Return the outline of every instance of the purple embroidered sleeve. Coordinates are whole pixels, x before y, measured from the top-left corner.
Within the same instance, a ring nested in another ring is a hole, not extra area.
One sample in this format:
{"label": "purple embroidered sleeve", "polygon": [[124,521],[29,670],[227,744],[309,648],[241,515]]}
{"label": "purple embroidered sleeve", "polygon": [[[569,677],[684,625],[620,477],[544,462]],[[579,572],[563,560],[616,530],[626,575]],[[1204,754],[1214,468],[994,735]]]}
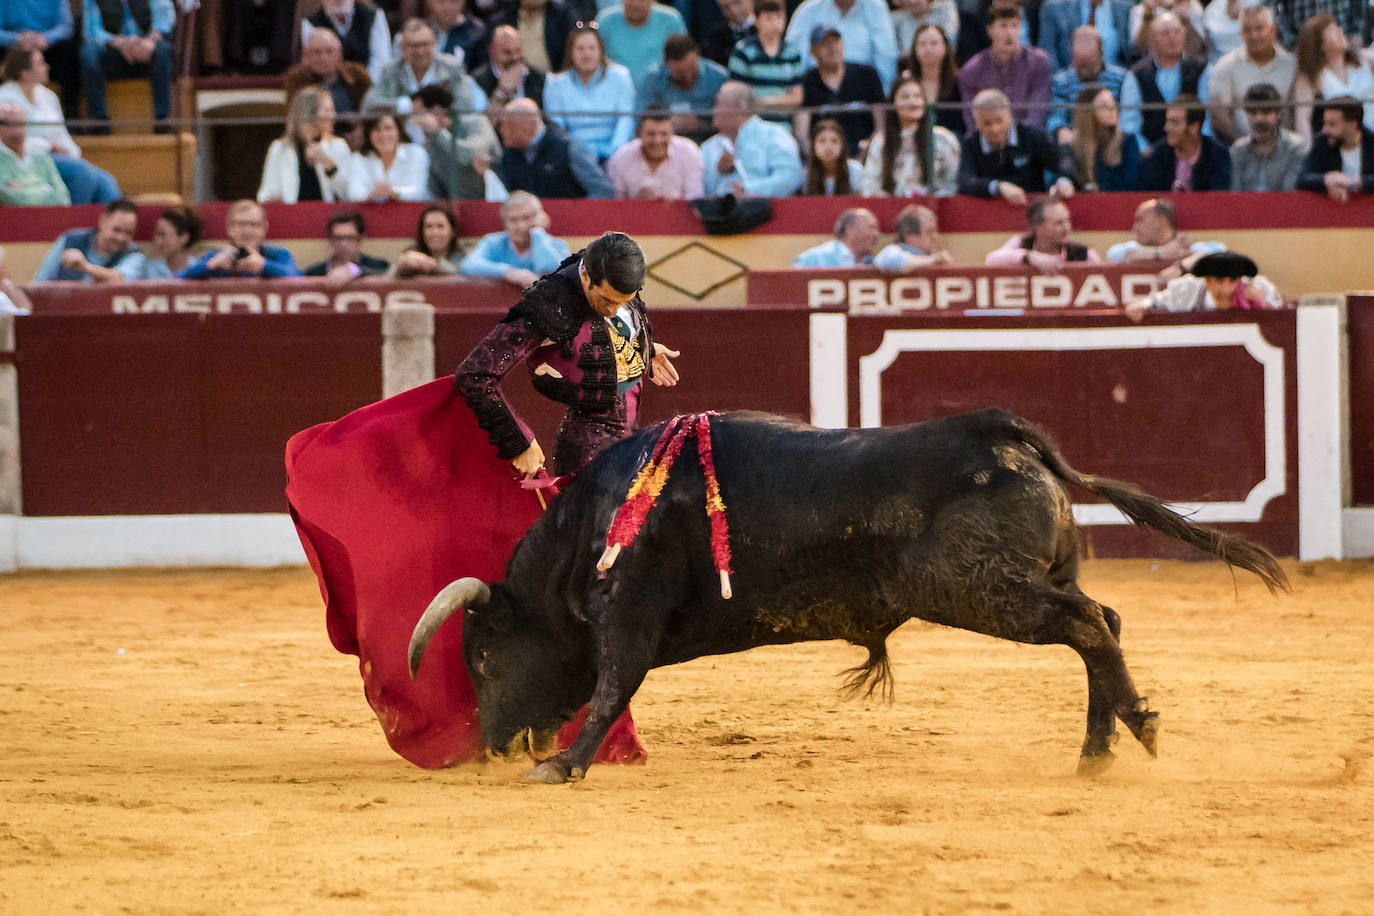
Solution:
{"label": "purple embroidered sleeve", "polygon": [[454,375],[455,388],[472,409],[481,428],[486,431],[501,458],[511,460],[526,450],[533,438],[531,431],[513,412],[501,389],[501,381],[514,367],[524,362],[537,351],[542,341],[540,334],[523,318],[499,323],[473,350],[456,369]]}

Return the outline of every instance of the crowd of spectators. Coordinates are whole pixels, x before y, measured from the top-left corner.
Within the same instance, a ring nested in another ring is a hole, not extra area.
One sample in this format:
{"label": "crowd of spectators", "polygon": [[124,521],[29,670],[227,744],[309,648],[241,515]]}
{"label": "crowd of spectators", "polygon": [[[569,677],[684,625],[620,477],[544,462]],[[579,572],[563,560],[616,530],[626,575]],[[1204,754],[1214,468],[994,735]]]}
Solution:
{"label": "crowd of spectators", "polygon": [[[975,195],[1027,206],[1034,193],[1109,190],[1269,190],[1308,187],[1342,200],[1364,188],[1363,132],[1343,131],[1330,119],[1353,111],[1365,128],[1374,127],[1374,58],[1363,49],[1371,11],[1360,3],[1167,0],[830,0],[406,0],[326,0],[300,22],[298,60],[281,77],[289,98],[285,130],[266,155],[259,201],[503,200],[514,190],[545,197],[689,197],[727,194]],[[174,0],[7,0],[0,12],[0,47],[8,48],[0,104],[17,106],[29,130],[26,144],[3,143],[0,167],[17,178],[0,188],[0,203],[66,203],[50,178],[55,168],[71,200],[111,201],[119,192],[80,166],[80,148],[64,124],[84,95],[93,133],[106,129],[105,79],[147,77],[158,126],[169,117]]]}

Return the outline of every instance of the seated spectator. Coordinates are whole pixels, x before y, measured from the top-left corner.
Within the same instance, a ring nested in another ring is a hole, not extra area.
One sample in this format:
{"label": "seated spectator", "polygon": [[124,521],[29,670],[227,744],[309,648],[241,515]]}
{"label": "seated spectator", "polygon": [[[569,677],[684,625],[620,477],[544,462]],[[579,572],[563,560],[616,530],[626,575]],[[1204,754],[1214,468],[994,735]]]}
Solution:
{"label": "seated spectator", "polygon": [[1283,297],[1271,281],[1259,274],[1256,262],[1242,254],[1227,251],[1200,257],[1189,273],[1170,280],[1165,288],[1125,306],[1126,315],[1131,321],[1140,322],[1149,311],[1185,312],[1236,309],[1258,309],[1283,308]]}
{"label": "seated spectator", "polygon": [[1028,266],[1044,274],[1057,274],[1068,263],[1098,263],[1102,260],[1092,248],[1069,240],[1072,229],[1071,216],[1066,204],[1052,197],[1044,197],[1033,202],[1026,210],[1029,233],[1013,237],[1000,248],[988,254],[984,262],[989,266]]}
{"label": "seated spectator", "polygon": [[503,200],[507,191],[492,166],[502,153],[495,132],[485,116],[465,113],[455,119],[452,109],[454,101],[453,94],[443,85],[435,84],[421,88],[412,99],[412,113],[406,133],[418,132],[429,160],[429,189],[431,198],[450,200]]}
{"label": "seated spectator", "polygon": [[700,37],[701,57],[727,68],[734,48],[757,34],[755,19],[757,14],[755,8],[757,0],[720,0],[719,4],[722,20],[700,29],[695,22],[691,23],[689,31]]}
{"label": "seated spectator", "polygon": [[6,263],[6,253],[4,247],[0,245],[0,314],[19,315],[31,314],[32,304],[23,288],[13,282],[9,275]]}
{"label": "seated spectator", "polygon": [[1141,156],[1135,135],[1125,133],[1120,129],[1118,105],[1110,90],[1103,87],[1090,86],[1081,90],[1074,104],[1070,149],[1073,153],[1075,169],[1071,177],[1080,189],[1088,191],[1134,191],[1138,188]]}
{"label": "seated spectator", "polygon": [[917,30],[909,53],[902,63],[903,70],[908,71],[921,82],[924,97],[936,112],[936,123],[958,137],[962,137],[966,131],[963,113],[963,106],[958,81],[958,73],[952,41],[940,27],[933,25],[924,25]]}
{"label": "seated spectator", "polygon": [[[1086,3],[1081,0],[1047,0],[1039,8],[1039,25],[1038,46],[1046,50],[1055,69],[1060,70],[1072,67],[1075,54],[1072,45],[1081,28],[1092,28],[1098,38],[1100,59],[1114,67],[1121,67],[1133,58],[1130,33],[1130,19],[1133,4],[1127,0],[1106,0],[1106,2]],[[1101,79],[1087,81],[1103,82]]]}
{"label": "seated spectator", "polygon": [[1195,242],[1187,235],[1178,231],[1176,209],[1168,199],[1149,199],[1138,206],[1134,216],[1131,240],[1111,246],[1106,253],[1109,263],[1127,263],[1145,261],[1157,262],[1178,267],[1180,272],[1189,269],[1198,258],[1226,250],[1220,242]]}
{"label": "seated spectator", "polygon": [[[1303,26],[1296,45],[1296,74],[1293,87],[1295,129],[1305,139],[1311,141],[1322,129],[1321,100],[1347,96],[1363,101],[1374,99],[1374,55],[1368,50],[1358,52],[1351,47],[1347,34],[1331,13],[1321,13],[1311,17]],[[1364,126],[1374,130],[1374,105],[1366,112]]]}
{"label": "seated spectator", "polygon": [[80,38],[75,29],[71,3],[51,0],[6,0],[0,7],[0,53],[15,49],[43,52],[61,91],[61,103],[66,117],[73,120],[80,117],[81,84],[78,57]]}
{"label": "seated spectator", "polygon": [[105,206],[94,229],[74,229],[63,233],[49,251],[35,274],[34,282],[90,282],[101,283],[124,282],[140,279],[146,258],[133,241],[137,223],[137,206],[126,200],[118,200]]}
{"label": "seated spectator", "polygon": [[157,220],[152,242],[153,253],[156,257],[146,259],[139,279],[153,281],[174,280],[190,263],[189,249],[201,240],[202,222],[198,214],[189,208],[182,206],[165,209]]}
{"label": "seated spectator", "polygon": [[331,96],[319,87],[306,87],[298,92],[288,111],[285,135],[269,144],[257,199],[262,202],[331,201],[348,198],[351,153],[346,142],[332,133],[336,115]]}
{"label": "seated spectator", "polygon": [[1186,31],[1179,17],[1171,12],[1161,12],[1153,16],[1149,30],[1150,53],[1129,70],[1123,82],[1120,97],[1122,130],[1136,135],[1142,150],[1164,137],[1165,112],[1157,107],[1142,110],[1142,105],[1159,106],[1182,95],[1194,97],[1206,105],[1208,98],[1209,69],[1205,63],[1184,56]]}
{"label": "seated spectator", "polygon": [[549,75],[564,69],[567,40],[574,26],[575,19],[560,0],[519,0],[513,3],[503,3],[501,10],[487,17],[488,28],[494,31],[499,26],[506,25],[516,28],[520,36],[526,62],[533,69]]}
{"label": "seated spectator", "polygon": [[568,69],[548,77],[545,88],[545,102],[551,121],[560,127],[573,139],[589,149],[600,163],[634,137],[635,87],[629,71],[623,66],[608,59],[602,36],[595,27],[585,26],[576,29],[569,35],[567,51]]}
{"label": "seated spectator", "polygon": [[1184,30],[1184,53],[1186,57],[1207,63],[1205,9],[1200,0],[1142,0],[1131,7],[1130,35],[1135,58],[1150,54],[1150,27],[1157,16],[1166,12],[1176,16]]}
{"label": "seated spectator", "polygon": [[995,6],[990,12],[986,31],[992,43],[987,49],[976,54],[960,69],[958,79],[961,93],[965,103],[965,129],[971,133],[976,129],[975,114],[971,101],[984,90],[993,89],[1001,91],[1013,106],[1012,115],[1016,121],[1042,130],[1047,122],[1051,98],[1052,67],[1049,56],[1042,49],[1021,44],[1022,13],[1019,6]]}
{"label": "seated spectator", "polygon": [[355,201],[383,202],[392,201],[426,201],[432,199],[429,189],[430,159],[424,148],[410,142],[397,115],[385,109],[372,109],[363,120],[363,143],[358,153],[353,156],[349,166],[350,173],[348,199]]}
{"label": "seated spectator", "polygon": [[526,289],[541,276],[554,270],[571,254],[567,243],[550,235],[543,225],[547,217],[538,198],[523,191],[516,191],[500,207],[504,231],[485,235],[461,263],[460,268],[462,275],[501,279]]}
{"label": "seated spectator", "polygon": [[1209,64],[1215,67],[1222,57],[1234,51],[1242,45],[1242,27],[1241,23],[1242,5],[1240,0],[1209,0],[1204,9],[1204,36]]}
{"label": "seated spectator", "polygon": [[621,147],[608,160],[606,171],[612,183],[617,198],[684,200],[699,198],[703,195],[703,160],[701,151],[691,139],[675,136],[673,116],[663,108],[647,110],[640,122],[638,138]]}
{"label": "seated spectator", "polygon": [[873,258],[880,232],[877,218],[869,210],[862,208],[850,208],[842,212],[835,225],[832,240],[804,251],[792,261],[792,268],[837,268],[873,264]]}
{"label": "seated spectator", "polygon": [[982,198],[998,197],[1014,205],[1025,206],[1028,194],[1047,191],[1046,174],[1050,175],[1049,191],[1064,199],[1071,197],[1075,191],[1057,147],[1042,130],[1027,124],[1013,122],[1010,100],[999,89],[986,89],[972,99],[976,131],[963,138],[958,183],[959,193]]}
{"label": "seated spectator", "polygon": [[[952,0],[900,0],[891,15],[896,46],[899,50],[912,48],[919,29],[925,26],[934,26],[939,28],[947,43],[957,42],[960,23],[958,5]],[[899,57],[898,67],[900,72],[903,63]]]}
{"label": "seated spectator", "polygon": [[1298,184],[1299,189],[1327,194],[1333,200],[1344,202],[1353,194],[1374,192],[1374,132],[1364,125],[1364,106],[1358,99],[1344,96],[1331,99],[1324,108],[1321,134],[1314,142],[1303,165]]}
{"label": "seated spectator", "polygon": [[458,273],[464,253],[460,245],[456,217],[447,206],[436,204],[424,208],[419,218],[414,243],[398,256],[388,272],[388,276],[400,278],[419,276],[446,276]]}
{"label": "seated spectator", "polygon": [[1127,71],[1114,64],[1104,62],[1101,36],[1094,27],[1085,25],[1074,30],[1071,48],[1072,57],[1068,65],[1054,73],[1051,84],[1051,99],[1054,106],[1047,123],[1047,129],[1052,139],[1061,144],[1073,142],[1073,118],[1076,108],[1076,101],[1083,88],[1091,86],[1108,90],[1115,104]]}
{"label": "seated spectator", "polygon": [[34,151],[80,159],[81,150],[69,133],[64,122],[62,106],[57,96],[46,85],[49,79],[49,69],[42,51],[17,47],[11,47],[4,57],[3,72],[4,83],[0,87],[0,103],[13,103],[20,108],[29,124],[27,138],[30,149]]}
{"label": "seated spectator", "polygon": [[638,90],[652,68],[660,62],[665,42],[672,35],[688,33],[681,14],[671,6],[648,0],[613,0],[600,10],[597,17],[597,24],[603,44],[603,57],[625,68],[633,78],[634,88]]}
{"label": "seated spectator", "polygon": [[386,260],[365,254],[362,249],[365,232],[365,223],[362,216],[355,211],[343,211],[332,214],[327,223],[327,242],[329,249],[329,257],[308,267],[304,272],[305,277],[325,277],[328,286],[335,288],[340,287],[361,276],[383,276],[389,271],[389,265]]}
{"label": "seated spectator", "polygon": [[487,62],[488,35],[486,26],[482,20],[468,14],[466,0],[426,0],[425,5],[430,23],[438,39],[437,49],[439,53],[457,58],[466,71],[475,71]]}
{"label": "seated spectator", "polygon": [[476,82],[489,98],[488,116],[496,117],[502,107],[514,99],[529,98],[542,108],[544,104],[543,95],[547,75],[526,65],[519,32],[512,26],[498,26],[493,30],[488,50],[488,62],[473,75]]}
{"label": "seated spectator", "polygon": [[716,93],[729,78],[727,71],[715,62],[702,59],[696,41],[688,34],[671,35],[664,43],[662,65],[651,70],[645,77],[638,93],[636,107],[640,111],[661,107],[672,112],[674,132],[695,144],[702,142],[710,135],[710,115]]}
{"label": "seated spectator", "polygon": [[[883,113],[880,128],[869,141],[860,190],[865,196],[886,195],[906,196],[921,195],[948,196],[956,193],[960,155],[959,139],[942,127],[928,123],[935,117],[927,107],[920,82],[911,74],[898,77],[891,96],[891,106]],[[933,173],[928,182],[925,172],[927,162],[933,162]]]}
{"label": "seated spectator", "polygon": [[303,50],[315,29],[328,29],[340,37],[344,59],[362,65],[374,81],[380,79],[383,67],[391,60],[391,35],[386,19],[374,6],[349,0],[325,0],[320,8],[300,22]]}
{"label": "seated spectator", "polygon": [[101,123],[91,130],[95,133],[109,133],[106,87],[106,78],[148,78],[151,82],[154,117],[159,131],[169,130],[174,63],[170,37],[175,21],[175,10],[170,0],[84,0],[84,36],[80,52],[82,81],[90,120]]}
{"label": "seated spectator", "polygon": [[818,27],[837,29],[842,37],[847,61],[874,67],[879,75],[883,92],[895,81],[898,50],[889,7],[885,0],[854,0],[845,4],[834,0],[804,0],[791,15],[786,35],[787,41],[804,54],[815,42],[814,37]]}
{"label": "seated spectator", "polygon": [[[1303,43],[1302,29],[1311,23],[1315,15],[1330,16],[1330,21],[1335,23],[1351,47],[1359,47],[1361,38],[1365,35],[1365,24],[1362,19],[1369,14],[1359,3],[1349,4],[1331,0],[1316,0],[1310,3],[1292,3],[1274,4],[1279,43],[1287,49],[1299,49]],[[1322,24],[1317,31],[1325,31],[1326,25]]]}
{"label": "seated spectator", "polygon": [[23,205],[69,205],[71,201],[68,189],[62,179],[52,156],[32,149],[28,144],[25,112],[13,102],[0,102],[0,204]]}
{"label": "seated spectator", "polygon": [[[1252,85],[1267,84],[1274,88],[1281,99],[1286,99],[1291,92],[1297,71],[1297,59],[1277,44],[1277,34],[1273,12],[1268,6],[1245,7],[1241,15],[1242,46],[1222,56],[1214,65],[1209,84],[1212,130],[1219,142],[1232,144],[1248,132],[1245,110],[1240,105]],[[1284,124],[1292,126],[1291,111]]]}
{"label": "seated spectator", "polygon": [[771,120],[791,120],[788,110],[800,105],[802,96],[800,81],[807,68],[804,55],[783,39],[787,13],[781,0],[754,0],[755,33],[737,43],[730,54],[728,68],[730,79],[742,82],[752,89],[759,107],[767,112],[777,109],[777,115],[766,115]]}
{"label": "seated spectator", "polygon": [[333,132],[349,141],[350,149],[355,150],[361,145],[360,121],[355,116],[362,111],[364,97],[374,84],[372,78],[363,65],[343,59],[342,43],[333,31],[326,29],[315,29],[305,43],[300,62],[286,71],[282,80],[289,107],[299,91],[307,86],[317,86],[325,90],[333,100],[336,113],[345,116],[337,121]]}
{"label": "seated spectator", "polygon": [[845,44],[838,29],[818,25],[811,36],[811,52],[816,64],[802,76],[802,104],[808,110],[798,115],[798,124],[805,129],[810,116],[832,118],[840,122],[849,141],[849,155],[857,155],[875,127],[870,106],[882,104],[886,100],[878,71],[870,65],[845,60]]}
{"label": "seated spectator", "polygon": [[1267,83],[1257,83],[1246,90],[1244,97],[1244,120],[1248,134],[1235,141],[1230,150],[1232,165],[1232,191],[1274,191],[1295,190],[1309,146],[1298,133],[1281,127],[1282,101],[1278,89]]}
{"label": "seated spectator", "polygon": [[207,252],[198,258],[179,274],[180,279],[261,278],[299,277],[301,273],[288,249],[266,243],[268,223],[264,209],[254,200],[239,200],[230,206],[226,214],[226,244]]}
{"label": "seated spectator", "polygon": [[812,126],[805,180],[801,193],[806,195],[823,196],[846,196],[860,193],[864,168],[855,160],[848,157],[848,145],[842,125],[832,118],[822,118]]}
{"label": "seated spectator", "polygon": [[1181,94],[1170,102],[1165,113],[1164,138],[1151,145],[1144,153],[1141,169],[1140,190],[1153,191],[1188,191],[1229,190],[1231,185],[1231,164],[1229,150],[1202,133],[1206,109],[1198,98]]}
{"label": "seated spectator", "polygon": [[499,131],[504,148],[497,171],[507,191],[524,190],[542,199],[583,198],[607,199],[613,196],[613,187],[590,150],[555,127],[544,125],[538,108],[531,99],[520,99],[508,104],[499,121]]}
{"label": "seated spectator", "polygon": [[802,168],[796,141],[784,127],[763,121],[757,114],[752,92],[746,84],[730,80],[717,93],[713,122],[718,132],[702,145],[704,165],[704,188],[707,195],[716,196],[727,194],[774,197],[794,194],[801,185]]}
{"label": "seated spectator", "polygon": [[487,99],[467,75],[458,59],[435,53],[436,40],[432,27],[424,19],[410,19],[403,26],[400,43],[401,57],[385,64],[363,103],[364,113],[373,108],[389,108],[402,115],[410,114],[412,95],[424,86],[442,85],[453,94],[457,108],[461,111],[483,111],[486,107]]}
{"label": "seated spectator", "polygon": [[874,267],[887,274],[904,275],[929,268],[953,265],[952,255],[946,250],[939,249],[937,239],[938,225],[935,213],[927,207],[911,204],[901,210],[896,219],[895,230],[896,242],[882,249],[874,259]]}

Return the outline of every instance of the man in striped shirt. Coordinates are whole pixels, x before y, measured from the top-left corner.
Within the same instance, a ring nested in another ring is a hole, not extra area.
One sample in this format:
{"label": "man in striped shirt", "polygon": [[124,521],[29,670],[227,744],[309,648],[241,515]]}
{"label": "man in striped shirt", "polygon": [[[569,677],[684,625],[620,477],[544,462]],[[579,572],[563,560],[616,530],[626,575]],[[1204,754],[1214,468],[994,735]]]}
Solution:
{"label": "man in striped shirt", "polygon": [[784,41],[786,14],[782,0],[754,0],[754,15],[757,32],[736,44],[731,54],[728,67],[731,78],[749,85],[762,114],[770,120],[788,121],[786,110],[800,105],[802,97],[801,78],[808,67],[799,51]]}

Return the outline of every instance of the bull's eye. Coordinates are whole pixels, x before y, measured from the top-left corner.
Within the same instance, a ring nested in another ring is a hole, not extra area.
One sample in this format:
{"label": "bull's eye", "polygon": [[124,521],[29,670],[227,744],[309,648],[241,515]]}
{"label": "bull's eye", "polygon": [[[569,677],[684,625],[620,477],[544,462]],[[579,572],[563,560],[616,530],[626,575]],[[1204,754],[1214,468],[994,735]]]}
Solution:
{"label": "bull's eye", "polygon": [[485,669],[488,659],[488,652],[485,650],[479,650],[476,656],[475,666],[479,674],[485,675],[486,673]]}

